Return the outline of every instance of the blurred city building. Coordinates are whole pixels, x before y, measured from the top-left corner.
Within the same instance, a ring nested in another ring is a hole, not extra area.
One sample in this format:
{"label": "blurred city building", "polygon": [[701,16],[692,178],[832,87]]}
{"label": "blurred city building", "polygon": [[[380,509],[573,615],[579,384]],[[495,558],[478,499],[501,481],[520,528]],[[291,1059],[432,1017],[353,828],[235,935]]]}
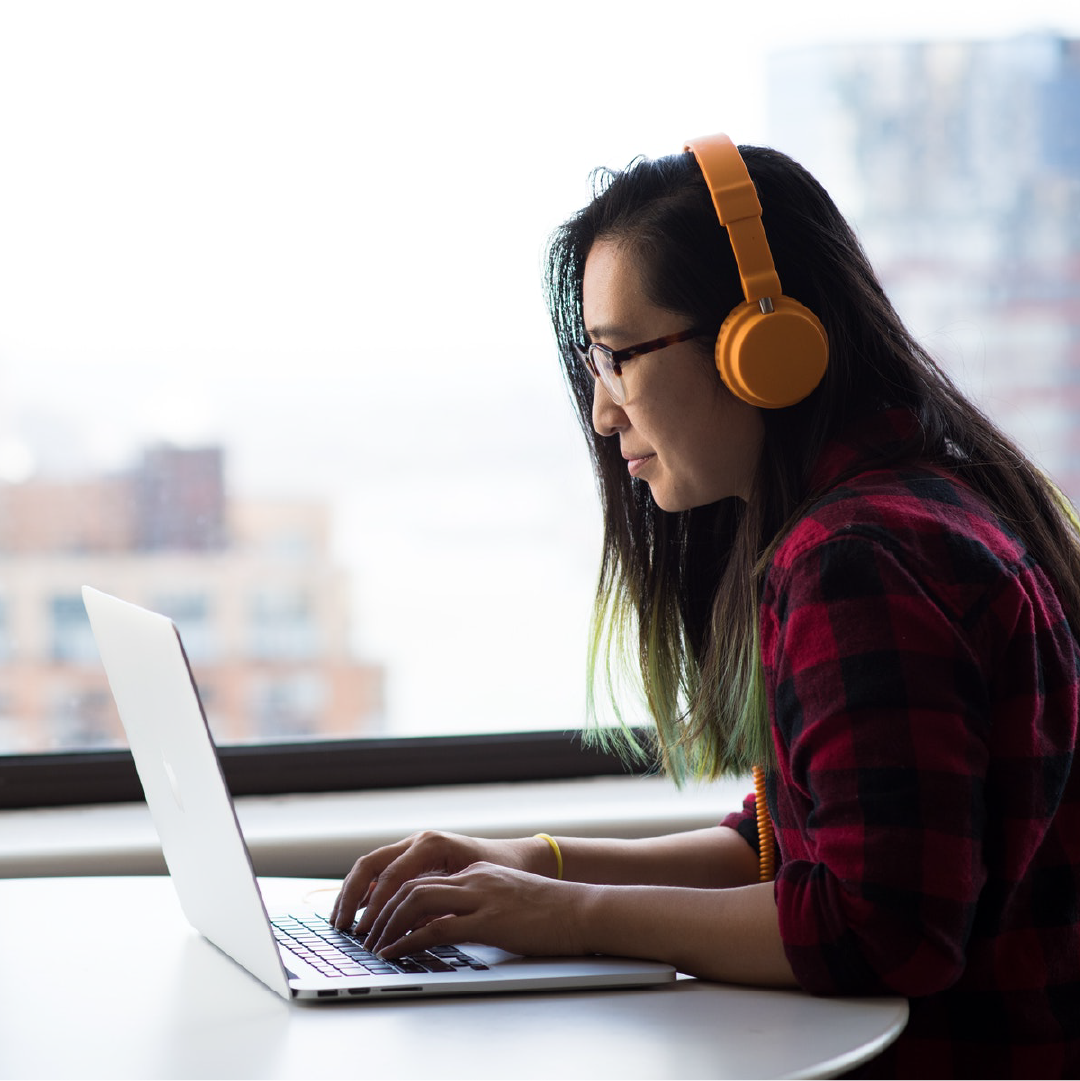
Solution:
{"label": "blurred city building", "polygon": [[84,582],[170,615],[181,630],[214,735],[220,742],[365,735],[378,727],[383,713],[383,669],[355,658],[350,643],[350,608],[347,575],[330,557],[328,509],[314,501],[248,500],[227,497],[221,449],[147,448],[138,467],[119,475],[70,480],[36,479],[0,486],[0,753],[112,746],[124,742],[80,595]]}
{"label": "blurred city building", "polygon": [[781,52],[771,59],[769,75],[770,133],[773,143],[801,161],[824,182],[857,229],[898,310],[954,379],[1041,462],[1075,502],[1080,496],[1080,340],[1080,42],[1046,33],[992,41],[837,44]]}

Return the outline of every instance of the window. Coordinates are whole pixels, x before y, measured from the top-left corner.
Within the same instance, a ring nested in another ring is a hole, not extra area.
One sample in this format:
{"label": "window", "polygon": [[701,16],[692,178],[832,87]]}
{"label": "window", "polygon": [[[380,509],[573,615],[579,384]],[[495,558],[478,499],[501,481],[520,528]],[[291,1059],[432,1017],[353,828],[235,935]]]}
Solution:
{"label": "window", "polygon": [[[171,614],[181,628],[213,727],[237,776],[254,763],[311,762],[312,782],[268,765],[278,784],[350,784],[362,775],[351,740],[366,739],[401,766],[401,778],[424,776],[431,758],[457,755],[502,777],[542,768],[582,720],[585,646],[599,544],[599,513],[584,447],[566,400],[540,295],[541,248],[551,229],[588,199],[591,168],[678,150],[681,139],[724,127],[739,141],[770,142],[807,160],[857,223],[901,308],[963,381],[1080,497],[1080,460],[1070,396],[1078,378],[1077,239],[1059,226],[1077,215],[1080,15],[1074,3],[1033,0],[1017,12],[980,12],[978,27],[940,5],[837,7],[837,18],[792,2],[769,16],[679,4],[644,25],[619,5],[555,3],[527,12],[527,32],[502,34],[492,4],[430,5],[423,10],[364,4],[64,5],[6,4],[0,15],[0,314],[0,771],[64,750],[74,769],[123,744],[78,597],[83,581]],[[1026,111],[1044,119],[1016,152],[991,137]],[[53,759],[35,762],[70,793],[88,796]],[[953,259],[931,249],[944,236]]]}
{"label": "window", "polygon": [[6,598],[0,594],[0,663],[10,660],[13,656],[15,651],[12,637],[9,632],[8,613],[8,604]]}
{"label": "window", "polygon": [[257,659],[314,660],[325,648],[311,599],[302,588],[281,588],[257,587],[250,598],[248,610],[249,653]]}
{"label": "window", "polygon": [[52,596],[50,605],[51,627],[51,660],[59,662],[67,662],[71,664],[92,664],[97,658],[97,651],[80,595]]}
{"label": "window", "polygon": [[286,676],[264,677],[253,684],[249,709],[256,719],[260,734],[267,740],[315,736],[325,724],[329,699],[328,688],[320,673],[308,671],[300,671]]}

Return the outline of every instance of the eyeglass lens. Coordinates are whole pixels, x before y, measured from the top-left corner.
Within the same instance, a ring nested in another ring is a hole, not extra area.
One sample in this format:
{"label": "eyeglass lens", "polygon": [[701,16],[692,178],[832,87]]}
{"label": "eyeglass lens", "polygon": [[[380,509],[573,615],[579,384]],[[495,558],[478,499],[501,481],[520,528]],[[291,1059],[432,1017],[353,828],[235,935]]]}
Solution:
{"label": "eyeglass lens", "polygon": [[594,375],[598,377],[615,403],[620,405],[625,403],[625,392],[621,376],[615,370],[610,352],[603,347],[594,343],[588,347],[587,354],[588,366]]}

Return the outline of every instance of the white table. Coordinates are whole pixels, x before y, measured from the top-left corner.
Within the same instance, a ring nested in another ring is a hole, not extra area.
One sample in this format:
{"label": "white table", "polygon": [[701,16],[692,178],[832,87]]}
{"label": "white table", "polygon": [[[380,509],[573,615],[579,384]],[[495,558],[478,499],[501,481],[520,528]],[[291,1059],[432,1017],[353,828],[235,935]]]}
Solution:
{"label": "white table", "polygon": [[[831,1076],[850,1068],[888,1046],[907,1022],[907,1003],[901,999],[822,999],[795,992],[749,989],[685,979],[658,989],[500,995],[306,1006],[285,1002],[188,928],[165,877],[0,879],[0,1078],[426,1078],[724,1078]],[[283,908],[321,881],[263,878],[268,905]]]}

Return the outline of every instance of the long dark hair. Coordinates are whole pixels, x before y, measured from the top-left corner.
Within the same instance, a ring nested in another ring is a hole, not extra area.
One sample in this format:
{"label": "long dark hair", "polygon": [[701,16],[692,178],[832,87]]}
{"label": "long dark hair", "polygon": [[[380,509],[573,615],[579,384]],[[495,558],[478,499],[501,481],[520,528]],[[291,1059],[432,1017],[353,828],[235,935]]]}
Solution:
{"label": "long dark hair", "polygon": [[[983,496],[1055,582],[1074,634],[1080,633],[1080,549],[1070,507],[1049,480],[952,382],[908,332],[884,293],[857,238],[821,185],[792,159],[768,148],[739,147],[763,206],[763,221],[784,291],[818,315],[830,338],[830,364],[821,385],[805,401],[786,409],[762,411],[765,434],[751,496],[673,514],[656,508],[646,485],[629,477],[616,438],[602,438],[592,428],[593,380],[576,358],[571,343],[583,341],[582,282],[585,260],[597,239],[615,240],[636,259],[647,298],[657,306],[684,315],[690,325],[718,329],[727,312],[743,300],[734,254],[691,154],[635,162],[624,171],[598,170],[594,200],[555,232],[548,247],[546,283],[549,308],[565,375],[594,463],[604,515],[603,553],[595,602],[590,663],[590,705],[595,717],[601,682],[617,703],[627,678],[640,689],[656,723],[659,757],[678,780],[688,773],[715,776],[772,760],[774,754],[762,693],[756,619],[761,584],[772,548],[814,499],[809,473],[825,446],[858,419],[895,406],[909,410],[918,419],[908,443],[893,450],[893,461],[922,461],[943,467]],[[631,752],[645,753],[627,729],[623,731]],[[711,342],[705,341],[702,361],[711,364]]]}

